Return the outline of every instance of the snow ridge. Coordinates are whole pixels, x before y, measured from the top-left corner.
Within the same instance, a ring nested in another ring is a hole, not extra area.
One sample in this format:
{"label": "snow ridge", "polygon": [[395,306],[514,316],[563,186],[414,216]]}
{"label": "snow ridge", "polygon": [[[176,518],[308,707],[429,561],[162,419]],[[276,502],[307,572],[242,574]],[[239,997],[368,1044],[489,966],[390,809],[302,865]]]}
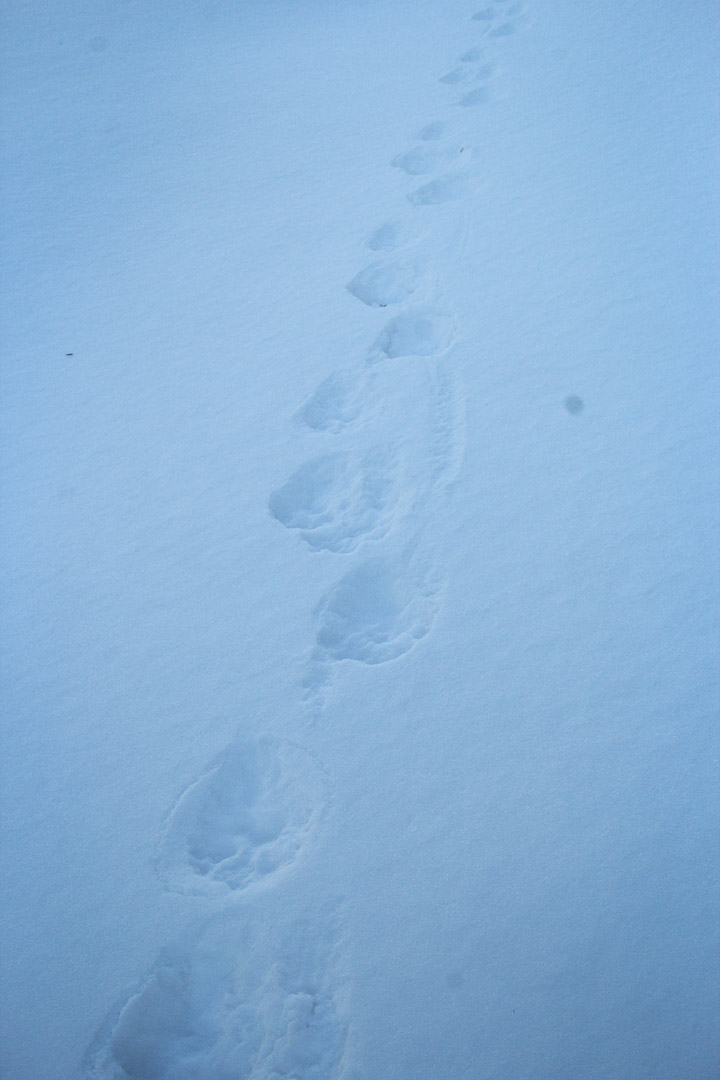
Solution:
{"label": "snow ridge", "polygon": [[[522,3],[497,0],[472,16],[472,31],[483,43],[470,45],[438,82],[450,95],[439,118],[429,120],[409,147],[400,148],[388,167],[406,174],[410,186],[398,215],[371,230],[366,248],[374,255],[345,286],[350,295],[369,308],[393,307],[393,314],[367,345],[364,366],[331,372],[300,406],[295,418],[313,450],[268,497],[268,514],[308,551],[330,553],[338,562],[339,578],[315,607],[316,636],[309,648],[303,689],[316,719],[322,719],[325,695],[340,665],[397,663],[431,637],[443,590],[442,574],[424,540],[425,530],[463,465],[465,399],[460,368],[457,319],[434,279],[432,260],[419,258],[420,241],[431,238],[422,250],[442,250],[442,227],[479,189],[480,177],[473,165],[471,109],[492,107],[499,57],[491,50],[523,28],[527,17]],[[140,987],[109,1017],[87,1054],[84,1074],[87,1080],[352,1080],[363,1076],[358,1050],[351,1042],[348,997],[334,960],[342,937],[342,911],[325,912],[323,942],[297,917],[274,933],[262,933],[270,903],[317,835],[331,785],[323,766],[303,747],[267,737],[254,741],[239,735],[175,802],[158,845],[157,872],[166,889],[195,899],[203,908],[177,941],[164,949]],[[246,898],[263,889],[263,911],[256,916]],[[458,116],[469,128],[458,138]]]}

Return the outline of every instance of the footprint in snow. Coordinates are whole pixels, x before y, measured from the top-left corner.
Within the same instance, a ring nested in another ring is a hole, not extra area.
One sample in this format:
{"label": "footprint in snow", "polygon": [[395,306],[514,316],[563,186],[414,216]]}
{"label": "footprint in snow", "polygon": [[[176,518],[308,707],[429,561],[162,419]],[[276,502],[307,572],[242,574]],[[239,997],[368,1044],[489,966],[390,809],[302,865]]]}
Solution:
{"label": "footprint in snow", "polygon": [[437,312],[431,308],[421,307],[404,312],[389,321],[381,332],[368,357],[368,363],[408,356],[429,356],[438,354],[448,349],[453,340],[455,332],[455,322],[450,316]]}
{"label": "footprint in snow", "polygon": [[457,68],[440,77],[439,81],[447,85],[455,85],[468,80],[472,77],[472,73],[468,68],[464,67],[465,68]]}
{"label": "footprint in snow", "polygon": [[407,244],[411,239],[409,230],[406,224],[400,221],[388,221],[375,230],[368,239],[367,246],[374,251],[392,251]]}
{"label": "footprint in snow", "polygon": [[521,0],[517,2],[507,3],[501,9],[501,16],[499,20],[490,31],[490,36],[500,38],[513,35],[521,31],[528,23],[527,9]]}
{"label": "footprint in snow", "polygon": [[494,37],[504,37],[511,36],[519,32],[522,27],[522,20],[515,18],[510,18],[499,23],[490,30],[490,35]]}
{"label": "footprint in snow", "polygon": [[410,175],[422,175],[435,171],[444,158],[442,152],[438,150],[422,147],[405,152],[395,157],[391,163],[393,167],[401,169]]}
{"label": "footprint in snow", "polygon": [[410,175],[421,175],[431,173],[459,158],[464,152],[464,148],[460,146],[439,148],[424,146],[414,148],[399,155],[392,160],[392,166],[401,169]]}
{"label": "footprint in snow", "polygon": [[317,954],[330,951],[327,945],[312,948],[319,935],[316,923],[293,927],[293,936],[286,932],[270,956],[261,939],[254,940],[244,924],[217,918],[200,930],[188,931],[175,946],[165,948],[139,990],[109,1019],[85,1059],[84,1080],[295,1080],[333,1080],[341,1071],[348,1026],[342,1015],[331,979]]}
{"label": "footprint in snow", "polygon": [[285,997],[280,1008],[276,1026],[258,1056],[251,1080],[334,1080],[340,1074],[336,1071],[342,1060],[347,1028],[339,1019],[336,1003],[330,995],[307,989],[303,986]]}
{"label": "footprint in snow", "polygon": [[525,21],[525,7],[522,0],[515,2],[505,2],[499,0],[494,4],[484,7],[472,16],[473,20],[480,22],[485,28],[485,32],[490,36],[499,38],[517,33],[522,27]]}
{"label": "footprint in snow", "polygon": [[475,66],[473,70],[473,74],[474,80],[480,82],[489,80],[497,73],[497,63],[493,60],[488,60]]}
{"label": "footprint in snow", "polygon": [[220,756],[217,762],[181,796],[168,818],[157,859],[158,873],[169,889],[182,893],[229,894],[262,881],[294,860],[316,826],[325,800],[325,778],[317,762],[309,753],[292,744],[265,739],[252,743],[238,738]]}
{"label": "footprint in snow", "polygon": [[347,285],[348,291],[359,300],[369,306],[382,307],[403,303],[416,291],[421,282],[421,275],[418,267],[412,264],[374,262],[357,274]]}
{"label": "footprint in snow", "polygon": [[450,83],[476,83],[457,103],[466,107],[487,103],[491,98],[491,92],[488,84],[496,72],[496,64],[494,60],[486,59],[483,51],[473,49],[463,55],[460,59],[463,65],[441,80]]}
{"label": "footprint in snow", "polygon": [[430,631],[438,608],[440,587],[438,581],[430,574],[421,570],[410,561],[376,557],[367,560],[347,573],[324,600],[319,609],[320,622],[314,658],[316,662],[351,660],[370,665],[385,663],[405,654]]}
{"label": "footprint in snow", "polygon": [[418,136],[422,141],[431,142],[441,139],[446,132],[447,128],[443,122],[439,121],[435,121],[422,128]]}
{"label": "footprint in snow", "polygon": [[466,198],[475,193],[477,186],[475,179],[465,175],[454,173],[447,173],[431,181],[412,192],[406,197],[414,206],[437,205]]}
{"label": "footprint in snow", "polygon": [[133,994],[89,1050],[85,1080],[181,1080],[240,1077],[249,1077],[263,1035],[259,1019],[243,999],[249,988],[245,979],[235,971],[238,960],[224,942],[213,941],[211,934],[204,934],[196,944],[183,942],[163,950],[141,988]]}
{"label": "footprint in snow", "polygon": [[356,421],[367,406],[368,399],[366,383],[353,372],[347,371],[339,371],[328,376],[306,400],[296,414],[296,420],[313,430],[337,433]]}
{"label": "footprint in snow", "polygon": [[473,107],[479,105],[488,103],[492,97],[489,86],[483,85],[474,88],[466,94],[458,101],[458,105],[465,107]]}
{"label": "footprint in snow", "polygon": [[[459,59],[463,62],[461,66],[441,77],[440,81],[449,85],[455,85],[476,81],[485,81],[491,78],[497,69],[495,61],[488,59],[479,62],[483,56],[482,52],[478,51],[478,61],[474,59],[476,54],[472,50]],[[465,58],[473,56],[472,61]]]}
{"label": "footprint in snow", "polygon": [[375,448],[359,459],[348,453],[341,452],[320,456],[302,466],[270,497],[269,508],[272,515],[289,529],[296,529],[311,549],[345,553],[352,552],[362,541],[381,538],[390,528],[396,503],[395,464],[391,452],[384,448]]}

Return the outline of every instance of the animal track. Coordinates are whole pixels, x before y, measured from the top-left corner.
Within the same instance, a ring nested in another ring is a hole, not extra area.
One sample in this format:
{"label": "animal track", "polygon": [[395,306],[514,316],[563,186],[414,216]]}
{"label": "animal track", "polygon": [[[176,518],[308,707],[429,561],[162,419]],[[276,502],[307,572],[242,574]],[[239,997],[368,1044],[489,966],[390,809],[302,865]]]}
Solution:
{"label": "animal track", "polygon": [[405,654],[430,631],[438,608],[439,583],[429,575],[421,573],[408,562],[376,557],[365,561],[344,576],[322,604],[315,659],[322,661],[353,660],[371,665],[387,662]]}
{"label": "animal track", "polygon": [[433,406],[430,419],[430,464],[435,481],[446,487],[453,483],[459,473],[465,454],[466,431],[465,416],[466,408],[465,397],[461,383],[450,367],[438,363],[432,375],[433,381]]}
{"label": "animal track", "polygon": [[460,106],[469,107],[487,103],[491,100],[491,92],[487,86],[480,86],[475,88],[462,97],[458,103]]}
{"label": "animal track", "polygon": [[380,448],[369,451],[359,463],[348,453],[337,453],[320,456],[302,466],[270,497],[269,508],[272,515],[286,527],[297,530],[311,548],[347,553],[353,550],[364,540],[381,538],[389,528],[396,499],[393,458],[387,450]]}
{"label": "animal track", "polygon": [[297,418],[312,430],[337,432],[357,420],[366,404],[366,397],[362,383],[353,372],[339,371],[328,376],[298,410]]}
{"label": "animal track", "polygon": [[489,79],[497,72],[497,63],[493,60],[489,60],[476,66],[474,70],[474,77],[476,81],[484,81]]}
{"label": "animal track", "polygon": [[378,228],[372,235],[368,241],[368,246],[371,250],[380,251],[392,251],[408,242],[409,237],[407,227],[403,222],[389,221]]}
{"label": "animal track", "polygon": [[472,74],[467,68],[457,68],[440,77],[439,82],[449,85],[455,85],[464,81],[470,78]]}
{"label": "animal track", "polygon": [[385,327],[379,336],[369,357],[370,362],[413,355],[420,356],[429,356],[445,351],[450,345],[454,337],[455,327],[454,320],[449,316],[424,308],[419,308],[402,313],[391,320]]}
{"label": "animal track", "polygon": [[293,861],[317,822],[324,800],[324,778],[316,761],[305,751],[289,743],[276,743],[268,739],[253,743],[238,739],[223,754],[218,762],[182,795],[169,817],[157,860],[158,872],[169,889],[183,893],[226,893],[249,887]]}
{"label": "animal track", "polygon": [[369,306],[382,307],[402,303],[417,290],[421,280],[418,268],[411,264],[374,262],[358,273],[347,286],[348,291],[359,300]]}
{"label": "animal track", "polygon": [[392,162],[393,166],[402,169],[410,175],[420,175],[430,173],[460,157],[464,152],[464,147],[459,146],[440,148],[436,147],[421,146],[412,149],[396,157]]}
{"label": "animal track", "polygon": [[[320,924],[315,909],[306,927],[285,927],[280,934],[253,932],[243,904],[240,919],[229,905],[221,916],[164,951],[137,993],[131,996],[87,1058],[86,1080],[336,1080],[343,1075],[347,1023],[314,942]],[[159,875],[171,891],[229,899],[290,869],[316,828],[327,800],[327,780],[319,763],[306,751],[284,740],[238,738],[178,801],[168,817],[156,860]],[[320,454],[299,467],[268,499],[269,513],[286,528],[297,531],[309,548],[347,555],[365,541],[386,537],[396,517],[401,489],[410,487],[409,503],[416,511],[427,496],[453,482],[464,454],[464,393],[450,366],[441,360],[405,365],[433,392],[420,396],[423,421],[401,441],[406,485],[398,484],[396,455],[386,447]],[[336,663],[346,660],[373,666],[401,658],[431,632],[440,604],[441,581],[411,548],[397,556],[370,556],[351,566],[317,608],[318,625],[307,688],[318,691]],[[466,198],[477,192],[478,178],[459,168],[462,147],[444,144],[447,126],[438,120],[418,132],[419,145],[394,157],[391,165],[411,176],[434,176],[406,196],[413,207],[434,206]],[[339,432],[368,414],[369,388],[399,370],[389,364],[359,377],[344,370],[328,376],[298,409],[297,420],[315,432]],[[456,335],[454,318],[424,305],[404,311],[385,324],[368,355],[367,364],[403,357],[436,357],[448,350]],[[416,263],[381,258],[362,269],[346,286],[351,295],[371,308],[404,304],[422,287],[424,275]],[[489,102],[495,65],[480,48],[471,48],[439,81],[458,90],[458,106],[471,107]],[[495,0],[472,16],[483,28],[484,39],[510,37],[523,25],[523,4]],[[366,241],[371,252],[390,253],[409,243],[411,231],[404,222],[386,221]],[[386,411],[400,413],[396,403],[417,400],[411,387],[401,387]],[[412,470],[407,445],[418,455]]]}
{"label": "animal track", "polygon": [[490,32],[491,36],[498,37],[511,36],[518,32],[521,24],[518,20],[510,19],[503,22],[494,27]]}
{"label": "animal track", "polygon": [[[486,60],[482,63],[475,62],[475,52],[471,51],[460,58],[464,62],[462,66],[453,70],[438,80],[449,85],[456,85],[462,83],[487,80],[493,75],[496,69],[496,63],[492,60]],[[483,56],[479,50],[477,54],[478,59]]]}
{"label": "animal track", "polygon": [[413,149],[395,157],[392,162],[392,166],[401,169],[410,175],[421,175],[435,171],[444,160],[443,152],[433,148],[422,147]]}
{"label": "animal track", "polygon": [[476,183],[468,176],[454,173],[448,173],[433,180],[412,192],[406,197],[414,206],[431,205],[436,205],[465,198],[473,194],[476,189]]}
{"label": "animal track", "polygon": [[239,993],[232,958],[218,950],[214,955],[209,942],[201,941],[194,949],[164,949],[143,987],[130,998],[120,1013],[105,1045],[92,1055],[87,1080],[189,1080],[196,1077],[216,1077],[220,1080],[249,1076],[262,1033],[258,1018],[248,1009]]}
{"label": "animal track", "polygon": [[273,1033],[267,1047],[262,1047],[250,1080],[330,1080],[338,1075],[336,1069],[343,1056],[346,1031],[338,1021],[335,1004],[331,997],[303,989],[284,998],[277,1026],[279,1030]]}
{"label": "animal track", "polygon": [[[262,946],[244,929],[220,919],[211,921],[193,940],[184,940],[164,950],[141,988],[128,1001],[91,1049],[86,1061],[85,1080],[299,1080],[333,1080],[341,1068],[347,1032],[332,989],[317,962],[308,962],[302,943],[286,939],[277,947],[281,959],[262,956]],[[296,934],[309,933],[306,927],[298,927]]]}
{"label": "animal track", "polygon": [[446,125],[440,121],[436,121],[425,126],[419,133],[419,138],[423,141],[436,141],[442,138],[446,130]]}
{"label": "animal track", "polygon": [[484,24],[486,28],[486,33],[493,37],[502,37],[512,35],[521,29],[524,21],[525,7],[521,0],[517,2],[498,2],[494,5],[488,6],[475,13],[471,18]]}
{"label": "animal track", "polygon": [[521,0],[517,2],[504,3],[500,1],[494,5],[483,8],[472,16],[473,20],[483,23],[486,27],[486,33],[493,37],[502,37],[512,35],[521,29],[524,21],[525,7]]}

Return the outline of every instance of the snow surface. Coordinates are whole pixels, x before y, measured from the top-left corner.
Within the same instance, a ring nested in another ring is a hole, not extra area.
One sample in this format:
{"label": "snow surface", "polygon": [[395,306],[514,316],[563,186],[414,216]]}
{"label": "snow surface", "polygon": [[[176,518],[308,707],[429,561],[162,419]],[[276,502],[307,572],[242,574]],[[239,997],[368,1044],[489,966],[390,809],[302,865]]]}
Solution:
{"label": "snow surface", "polygon": [[7,0],[3,5],[3,414],[4,499],[2,968],[3,1076],[16,1080],[708,1080],[720,1072],[717,825],[718,401],[720,216],[717,4],[497,0],[478,9],[464,0],[182,0],[171,6],[130,0]]}

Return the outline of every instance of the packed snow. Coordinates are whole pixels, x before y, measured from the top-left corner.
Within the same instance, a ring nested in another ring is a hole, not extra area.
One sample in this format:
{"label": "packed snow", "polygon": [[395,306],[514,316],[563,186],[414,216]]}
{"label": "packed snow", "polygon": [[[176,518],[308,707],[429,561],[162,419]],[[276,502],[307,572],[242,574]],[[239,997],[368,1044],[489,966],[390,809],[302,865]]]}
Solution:
{"label": "packed snow", "polygon": [[494,0],[479,8],[462,0],[181,0],[172,7],[133,0],[8,0],[3,6],[3,419],[2,1074],[12,1080],[715,1080],[720,1069],[720,980],[717,825],[720,262],[720,11],[708,0],[691,6],[653,1]]}

